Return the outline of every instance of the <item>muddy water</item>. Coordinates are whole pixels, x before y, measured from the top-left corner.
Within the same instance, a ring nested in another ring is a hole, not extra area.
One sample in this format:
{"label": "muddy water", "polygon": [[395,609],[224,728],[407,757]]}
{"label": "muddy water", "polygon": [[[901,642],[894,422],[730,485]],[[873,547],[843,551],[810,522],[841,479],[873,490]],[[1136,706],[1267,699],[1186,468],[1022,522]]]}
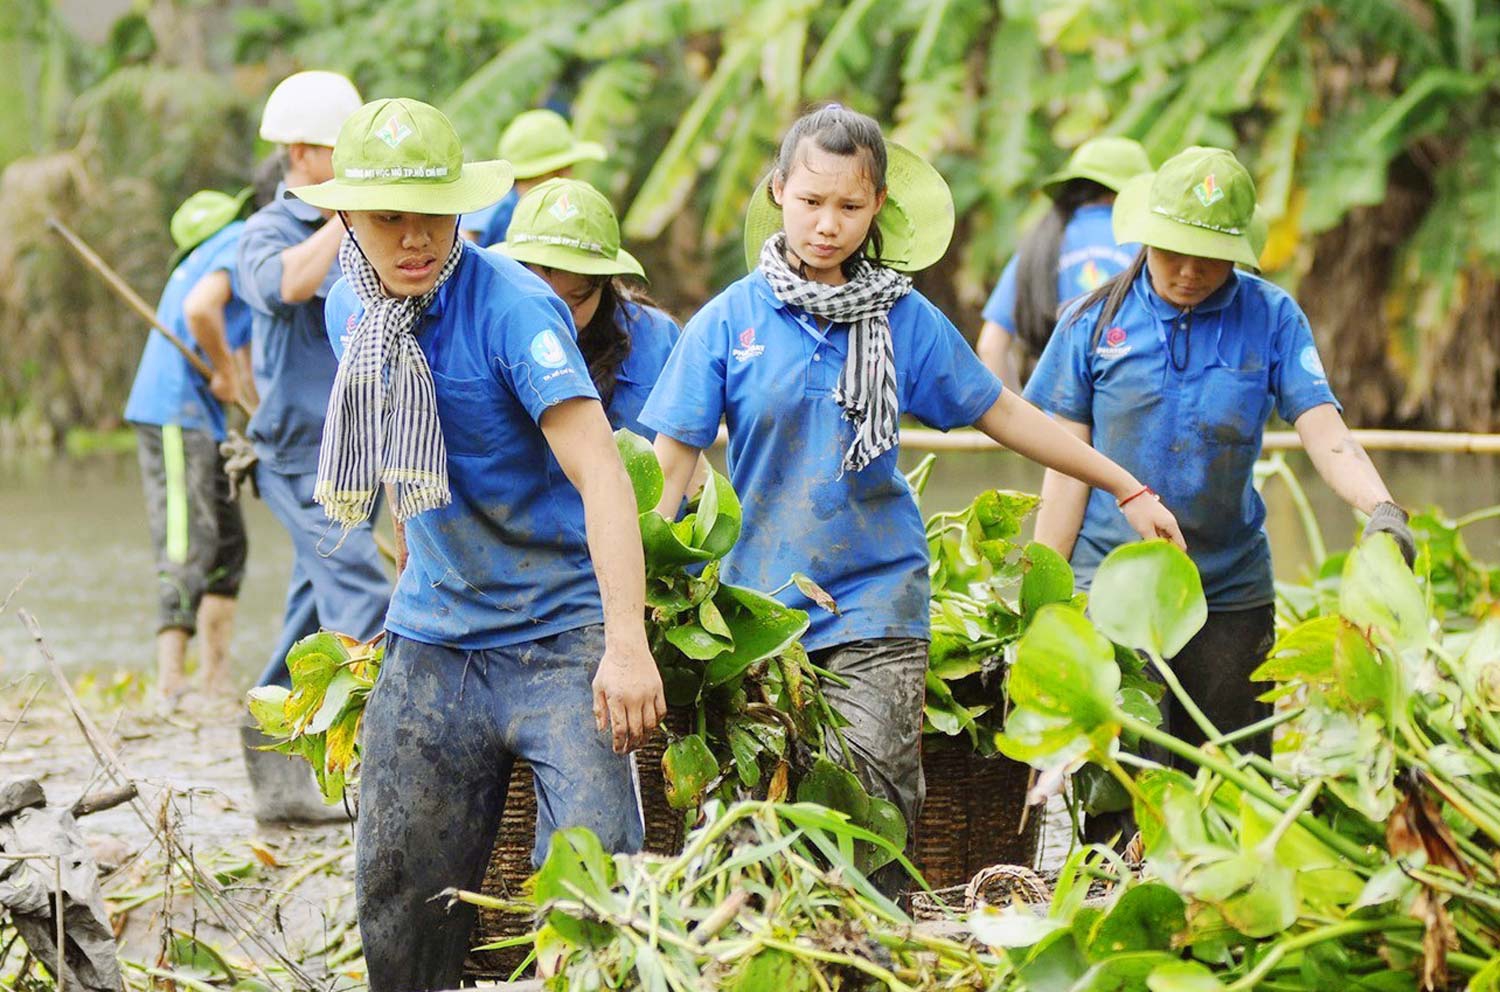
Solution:
{"label": "muddy water", "polygon": [[[155,583],[137,469],[133,456],[100,456],[81,459],[32,459],[0,463],[0,599],[24,578],[12,608],[0,617],[0,681],[40,662],[15,614],[15,605],[23,606],[38,617],[56,654],[72,669],[147,670],[151,664]],[[278,628],[291,554],[283,534],[262,503],[252,499],[245,503],[251,550],[233,647],[239,675],[247,684],[260,669]],[[1376,454],[1376,461],[1400,499],[1411,507],[1437,503],[1454,516],[1500,501],[1500,457]],[[986,486],[1033,489],[1040,484],[1040,469],[1012,455],[998,453],[941,455],[923,504],[927,511],[958,508]],[[1268,484],[1269,524],[1279,575],[1296,578],[1308,561],[1307,546],[1292,505],[1279,481]],[[1353,518],[1315,477],[1304,457],[1292,461],[1312,500],[1330,548],[1347,545],[1354,535]],[[1468,533],[1471,549],[1483,558],[1500,559],[1500,527],[1489,523]]]}

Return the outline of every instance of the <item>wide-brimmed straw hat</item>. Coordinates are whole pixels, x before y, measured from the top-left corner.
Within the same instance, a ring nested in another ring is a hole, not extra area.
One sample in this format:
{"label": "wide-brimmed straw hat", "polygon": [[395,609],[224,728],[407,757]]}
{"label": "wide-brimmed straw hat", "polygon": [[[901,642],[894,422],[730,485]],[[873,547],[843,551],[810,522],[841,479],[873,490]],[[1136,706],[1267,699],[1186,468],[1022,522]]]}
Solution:
{"label": "wide-brimmed straw hat", "polygon": [[1117,196],[1113,209],[1113,232],[1117,243],[1134,242],[1186,255],[1227,260],[1258,268],[1255,228],[1256,194],[1252,177],[1231,151],[1194,145],[1168,160],[1157,172],[1140,175],[1126,183]]}
{"label": "wide-brimmed straw hat", "polygon": [[542,183],[527,192],[518,202],[508,228],[506,240],[491,247],[519,261],[586,275],[632,274],[644,278],[645,274],[640,262],[622,247],[618,220],[607,198],[588,182],[568,178],[555,178]]}
{"label": "wide-brimmed straw hat", "polygon": [[[888,197],[875,219],[882,236],[881,263],[890,268],[905,272],[915,272],[926,268],[940,260],[948,248],[955,226],[955,210],[951,192],[946,182],[932,165],[898,143],[886,140],[887,160],[886,181]],[[744,248],[747,267],[752,270],[757,266],[761,249],[767,239],[781,230],[783,225],[782,209],[767,195],[772,175],[767,174],[752,193],[745,223]]]}
{"label": "wide-brimmed straw hat", "polygon": [[433,106],[412,99],[398,98],[370,102],[354,113],[341,128],[332,156],[334,178],[321,184],[294,188],[290,192],[313,206],[338,211],[379,210],[443,215],[473,212],[501,200],[513,184],[511,167],[506,161],[464,162],[462,146],[450,120]]}

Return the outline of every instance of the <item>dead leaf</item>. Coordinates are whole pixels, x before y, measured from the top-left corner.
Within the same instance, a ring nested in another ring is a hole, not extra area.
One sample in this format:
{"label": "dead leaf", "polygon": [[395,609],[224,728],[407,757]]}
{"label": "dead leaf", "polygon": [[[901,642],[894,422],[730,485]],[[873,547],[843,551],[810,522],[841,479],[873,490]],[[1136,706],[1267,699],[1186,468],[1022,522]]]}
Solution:
{"label": "dead leaf", "polygon": [[781,802],[785,800],[788,790],[789,765],[786,760],[779,761],[768,786],[767,795],[767,800],[771,802]]}
{"label": "dead leaf", "polygon": [[273,868],[281,867],[281,863],[273,852],[263,843],[256,841],[251,841],[248,845],[251,852],[262,865]]}
{"label": "dead leaf", "polygon": [[1472,866],[1458,852],[1455,838],[1433,802],[1427,797],[1420,774],[1413,771],[1401,781],[1403,796],[1396,806],[1386,824],[1386,840],[1388,852],[1398,860],[1421,851],[1425,856],[1427,865],[1447,868],[1461,874],[1472,883],[1475,877]]}
{"label": "dead leaf", "polygon": [[1459,948],[1456,930],[1443,904],[1444,897],[1424,886],[1412,904],[1411,914],[1424,924],[1423,951],[1420,971],[1421,987],[1425,992],[1441,992],[1449,987],[1448,978],[1447,954]]}
{"label": "dead leaf", "polygon": [[840,615],[840,609],[832,596],[810,577],[801,573],[792,573],[792,580],[798,590],[817,605],[827,611],[835,615]]}

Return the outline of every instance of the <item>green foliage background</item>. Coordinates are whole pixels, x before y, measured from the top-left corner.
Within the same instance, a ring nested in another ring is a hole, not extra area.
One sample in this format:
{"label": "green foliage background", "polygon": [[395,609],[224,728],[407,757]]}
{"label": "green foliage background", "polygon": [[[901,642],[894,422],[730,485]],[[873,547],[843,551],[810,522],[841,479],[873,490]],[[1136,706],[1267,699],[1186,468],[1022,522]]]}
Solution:
{"label": "green foliage background", "polygon": [[892,136],[935,160],[952,185],[961,220],[952,250],[921,284],[964,328],[978,328],[977,306],[1039,208],[1034,185],[1083,139],[1103,131],[1138,137],[1157,162],[1190,142],[1230,145],[1252,168],[1273,224],[1265,265],[1304,302],[1353,423],[1496,430],[1500,414],[1500,9],[1474,0],[1139,0],[829,0],[410,0],[269,0],[259,5],[160,0],[121,19],[104,46],[77,43],[45,0],[3,0],[21,13],[0,23],[0,53],[19,69],[20,100],[0,101],[1,219],[13,235],[0,250],[0,331],[19,351],[0,373],[0,415],[51,424],[106,423],[116,415],[138,353],[138,330],[36,226],[47,209],[77,222],[148,296],[160,287],[170,249],[164,222],[177,202],[200,185],[237,186],[249,171],[254,116],[275,78],[300,66],[348,71],[367,95],[417,95],[451,114],[475,157],[492,154],[498,133],[514,112],[549,101],[568,108],[579,131],[610,146],[612,158],[589,173],[621,206],[628,240],[645,255],[656,293],[682,316],[742,270],[737,243],[745,202],[786,124],[807,105],[835,99],[877,116]]}

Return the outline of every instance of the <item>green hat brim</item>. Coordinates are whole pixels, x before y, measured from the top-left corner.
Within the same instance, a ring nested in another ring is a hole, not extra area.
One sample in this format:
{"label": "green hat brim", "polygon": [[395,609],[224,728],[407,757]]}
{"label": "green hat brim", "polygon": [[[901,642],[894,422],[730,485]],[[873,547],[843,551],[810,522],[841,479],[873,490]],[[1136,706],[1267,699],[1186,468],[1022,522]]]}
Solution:
{"label": "green hat brim", "polygon": [[1150,191],[1156,173],[1146,173],[1134,178],[1122,187],[1113,206],[1112,219],[1113,234],[1117,243],[1137,243],[1187,255],[1231,261],[1255,268],[1259,267],[1258,253],[1254,249],[1249,229],[1236,234],[1208,229],[1178,221],[1152,211],[1150,207]]}
{"label": "green hat brim", "polygon": [[428,179],[404,179],[385,182],[357,181],[336,178],[320,184],[293,188],[289,192],[312,206],[337,211],[377,210],[441,215],[473,212],[498,202],[513,186],[513,174],[509,162],[497,161],[465,163],[457,179],[440,182]]}
{"label": "green hat brim", "polygon": [[1065,168],[1048,176],[1039,187],[1050,198],[1055,199],[1065,184],[1076,179],[1088,179],[1118,193],[1132,177],[1105,170],[1085,167],[1075,169]]}
{"label": "green hat brim", "polygon": [[521,243],[505,241],[489,247],[522,263],[539,265],[585,275],[603,275],[630,274],[646,279],[643,265],[630,253],[621,247],[613,259],[569,246],[538,241]]}
{"label": "green hat brim", "polygon": [[[933,166],[897,142],[887,141],[887,199],[875,220],[882,234],[882,264],[901,272],[916,272],[935,264],[946,252],[954,231],[956,220],[952,194],[946,182]],[[773,202],[767,192],[771,177],[768,173],[757,186],[751,196],[744,227],[744,249],[747,268],[752,271],[757,267],[761,249],[767,239],[783,229],[782,209]]]}
{"label": "green hat brim", "polygon": [[607,157],[607,152],[603,145],[596,142],[580,141],[565,150],[531,159],[517,160],[509,160],[513,170],[514,177],[518,179],[530,179],[566,168],[582,161],[604,161]]}

